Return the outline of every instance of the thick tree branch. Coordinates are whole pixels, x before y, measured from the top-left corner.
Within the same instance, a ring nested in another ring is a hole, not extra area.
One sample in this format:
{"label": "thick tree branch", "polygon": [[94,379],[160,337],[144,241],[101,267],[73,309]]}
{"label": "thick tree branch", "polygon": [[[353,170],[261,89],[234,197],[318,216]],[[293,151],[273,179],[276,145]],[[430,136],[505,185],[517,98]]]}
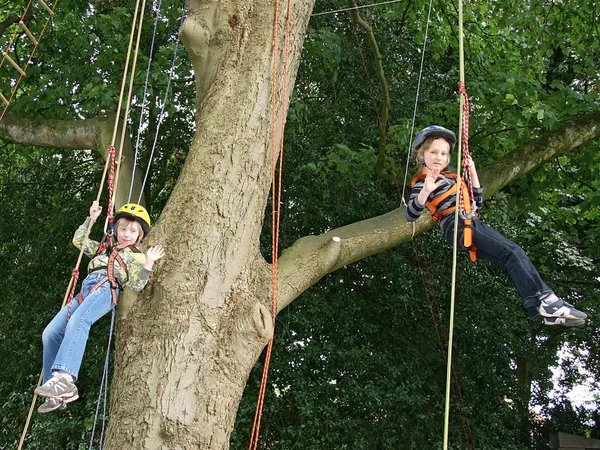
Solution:
{"label": "thick tree branch", "polygon": [[71,149],[91,149],[96,148],[99,131],[97,119],[82,120],[78,121],[21,119],[5,116],[0,122],[0,137],[21,144],[26,144],[44,147]]}
{"label": "thick tree branch", "polygon": [[[401,207],[389,213],[335,229],[319,236],[309,236],[301,238],[283,252],[279,260],[279,273],[278,310],[280,311],[305,290],[314,284],[322,277],[342,267],[379,252],[396,246],[409,240],[412,234],[412,225],[405,220],[405,208]],[[588,142],[600,138],[600,113],[593,113],[566,122],[553,131],[513,151],[486,168],[479,170],[487,199],[509,183],[549,161]],[[427,213],[415,223],[415,235],[431,228],[435,224]],[[341,239],[335,254],[335,261],[326,262],[331,256],[331,240],[334,236]]]}
{"label": "thick tree branch", "polygon": [[[0,122],[0,137],[16,143],[51,148],[59,148],[72,150],[87,149],[94,150],[106,160],[113,137],[115,113],[90,119],[73,121],[69,120],[41,120],[14,118],[6,115]],[[143,175],[138,167],[134,167],[134,155],[129,134],[126,132],[123,144],[118,181],[117,185],[121,187],[115,195],[115,204],[119,206],[127,203],[132,171],[136,170],[133,182],[132,198],[138,198],[141,190],[141,182]],[[120,149],[120,126],[116,134],[115,148]],[[142,194],[141,204],[146,204]]]}

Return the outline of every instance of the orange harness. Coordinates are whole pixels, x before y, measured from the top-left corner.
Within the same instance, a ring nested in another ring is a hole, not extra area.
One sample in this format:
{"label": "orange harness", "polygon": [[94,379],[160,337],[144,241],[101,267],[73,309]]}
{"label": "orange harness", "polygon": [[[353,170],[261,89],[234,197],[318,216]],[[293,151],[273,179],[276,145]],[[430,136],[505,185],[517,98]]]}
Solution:
{"label": "orange harness", "polygon": [[[462,209],[466,218],[464,218],[463,244],[469,251],[470,258],[474,263],[476,260],[476,254],[477,248],[473,245],[472,238],[473,234],[472,225],[472,217],[475,217],[470,199],[469,190],[465,181],[460,182],[461,195],[465,204]],[[425,206],[430,212],[434,220],[438,222],[446,215],[456,210],[456,206],[452,206],[440,211],[437,206],[450,196],[456,194],[458,189],[458,185],[457,174],[452,172],[445,172],[444,176],[455,179],[455,184],[445,192],[431,201],[426,203]],[[426,174],[422,173],[415,176],[412,180],[412,186],[418,180],[426,177]]]}

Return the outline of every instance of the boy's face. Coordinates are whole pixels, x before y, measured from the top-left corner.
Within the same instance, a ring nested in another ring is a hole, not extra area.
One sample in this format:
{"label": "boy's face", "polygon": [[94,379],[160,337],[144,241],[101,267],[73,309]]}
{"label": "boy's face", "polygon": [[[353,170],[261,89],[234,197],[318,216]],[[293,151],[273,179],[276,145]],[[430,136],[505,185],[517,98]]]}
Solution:
{"label": "boy's face", "polygon": [[117,238],[118,244],[133,245],[137,244],[142,232],[140,224],[133,220],[129,220],[124,218],[120,218],[115,225],[115,230]]}
{"label": "boy's face", "polygon": [[432,140],[428,148],[424,151],[423,156],[425,167],[431,170],[437,170],[441,171],[448,165],[450,158],[450,144],[443,138],[437,138]]}

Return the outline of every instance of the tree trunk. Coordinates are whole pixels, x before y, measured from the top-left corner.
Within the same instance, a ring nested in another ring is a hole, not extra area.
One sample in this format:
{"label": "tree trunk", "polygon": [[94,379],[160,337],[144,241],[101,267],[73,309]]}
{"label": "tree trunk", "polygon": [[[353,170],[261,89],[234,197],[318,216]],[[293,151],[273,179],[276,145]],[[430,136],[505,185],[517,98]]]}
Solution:
{"label": "tree trunk", "polygon": [[[111,419],[105,443],[106,449],[227,449],[240,400],[250,372],[272,334],[271,301],[271,269],[260,253],[259,238],[271,181],[271,93],[274,2],[248,0],[232,2],[189,2],[189,14],[180,33],[197,75],[197,131],[175,189],[149,237],[149,244],[162,243],[167,249],[167,256],[156,264],[155,274],[149,287],[136,297],[130,292],[121,296],[114,380],[112,384]],[[313,2],[304,0],[293,3],[289,53],[290,64],[287,97],[291,93],[308,20]],[[283,98],[285,8],[280,6],[277,66],[276,143],[283,132],[281,118],[288,100]]]}

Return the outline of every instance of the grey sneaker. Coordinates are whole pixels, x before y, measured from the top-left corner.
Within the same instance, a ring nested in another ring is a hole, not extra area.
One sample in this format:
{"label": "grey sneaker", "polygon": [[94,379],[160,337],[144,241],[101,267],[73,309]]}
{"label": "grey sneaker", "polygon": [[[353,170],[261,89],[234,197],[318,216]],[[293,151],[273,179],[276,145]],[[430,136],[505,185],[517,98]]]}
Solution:
{"label": "grey sneaker", "polygon": [[[41,414],[45,414],[55,410],[66,410],[67,406],[67,402],[66,402],[59,398],[53,398],[51,397],[46,399],[46,401],[39,407],[37,411]],[[76,400],[72,397],[68,399],[71,401]]]}
{"label": "grey sneaker", "polygon": [[558,317],[568,319],[587,319],[587,314],[578,310],[573,306],[562,299],[559,299],[551,304],[547,304],[543,299],[539,308],[539,313],[544,317]]}
{"label": "grey sneaker", "polygon": [[78,392],[77,388],[70,377],[65,376],[65,374],[55,373],[53,377],[44,384],[33,391],[38,395],[44,397],[48,397],[61,398],[63,401],[74,397],[74,399],[78,398]]}
{"label": "grey sneaker", "polygon": [[560,325],[570,327],[580,326],[585,324],[585,319],[572,319],[560,317],[544,317],[544,325]]}

